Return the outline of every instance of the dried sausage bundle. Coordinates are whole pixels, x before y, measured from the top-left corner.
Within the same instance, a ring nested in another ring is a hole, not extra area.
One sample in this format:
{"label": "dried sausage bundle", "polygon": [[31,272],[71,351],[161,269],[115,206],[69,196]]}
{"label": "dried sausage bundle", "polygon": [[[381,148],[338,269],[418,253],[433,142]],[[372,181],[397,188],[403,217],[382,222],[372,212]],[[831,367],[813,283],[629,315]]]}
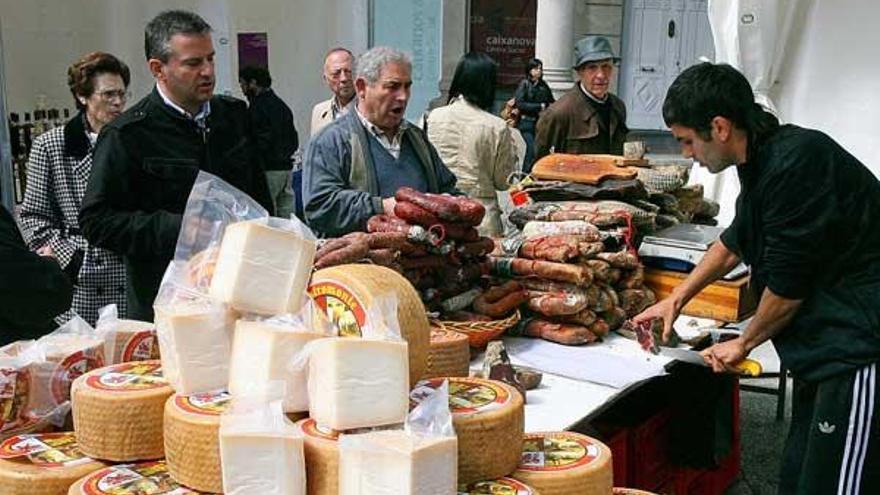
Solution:
{"label": "dried sausage bundle", "polygon": [[607,262],[612,266],[618,268],[630,270],[634,270],[640,266],[638,258],[635,254],[630,253],[626,251],[618,251],[620,252],[606,253],[599,253],[596,257]]}
{"label": "dried sausage bundle", "polygon": [[560,292],[562,293],[550,293],[535,291],[528,291],[528,305],[529,309],[540,314],[551,317],[575,315],[588,308],[589,303],[587,297],[582,294]]}
{"label": "dried sausage bundle", "polygon": [[[423,193],[408,187],[402,187],[396,192],[395,198],[398,203],[409,203],[434,216],[441,221],[453,223],[461,223],[468,226],[479,226],[485,214],[485,208],[479,201],[464,197],[460,197],[442,194]],[[418,222],[419,224],[429,226],[424,223]],[[395,207],[395,214],[400,216],[397,212]]]}
{"label": "dried sausage bundle", "polygon": [[595,241],[591,241],[589,236],[569,234],[561,234],[542,237],[536,237],[525,240],[519,250],[519,255],[525,258],[560,262],[564,263],[577,258],[590,258],[603,251],[603,243]]}
{"label": "dried sausage bundle", "polygon": [[522,304],[526,302],[529,298],[527,291],[518,283],[514,281],[509,281],[502,285],[491,288],[476,298],[473,304],[473,308],[476,313],[482,314],[496,319],[500,319],[508,316]]}
{"label": "dried sausage bundle", "polygon": [[526,224],[523,229],[523,236],[527,239],[543,237],[554,235],[577,235],[586,237],[591,242],[601,241],[602,237],[598,228],[594,225],[590,223],[582,221],[572,221],[550,222],[531,221]]}
{"label": "dried sausage bundle", "polygon": [[539,338],[565,345],[581,345],[595,342],[599,339],[590,329],[584,326],[580,325],[553,322],[540,318],[531,318],[521,323],[521,333],[525,336]]}
{"label": "dried sausage bundle", "polygon": [[493,272],[498,275],[506,277],[515,276],[540,278],[583,286],[591,285],[593,278],[591,270],[585,266],[567,264],[538,260],[532,260],[520,258],[492,258]]}

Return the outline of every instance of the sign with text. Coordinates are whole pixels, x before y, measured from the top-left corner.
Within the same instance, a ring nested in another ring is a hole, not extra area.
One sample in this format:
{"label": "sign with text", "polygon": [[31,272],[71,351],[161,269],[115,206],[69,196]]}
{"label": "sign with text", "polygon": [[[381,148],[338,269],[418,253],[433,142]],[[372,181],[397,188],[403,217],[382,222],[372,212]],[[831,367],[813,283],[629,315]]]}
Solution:
{"label": "sign with text", "polygon": [[536,28],[537,0],[471,0],[470,32],[471,50],[485,52],[498,62],[499,68],[497,82],[499,86],[514,86],[525,77],[525,69],[529,60],[534,57]]}

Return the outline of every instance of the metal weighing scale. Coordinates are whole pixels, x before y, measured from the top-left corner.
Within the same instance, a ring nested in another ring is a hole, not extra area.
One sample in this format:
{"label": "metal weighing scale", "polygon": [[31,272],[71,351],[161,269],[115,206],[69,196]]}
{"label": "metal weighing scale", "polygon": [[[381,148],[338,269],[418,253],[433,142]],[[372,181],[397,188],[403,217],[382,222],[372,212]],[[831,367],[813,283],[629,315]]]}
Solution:
{"label": "metal weighing scale", "polygon": [[[725,228],[711,226],[683,223],[662,230],[651,236],[645,236],[638,251],[643,263],[647,266],[662,269],[688,273],[699,263],[712,244],[718,240]],[[747,267],[741,263],[722,278],[726,280],[732,280],[740,277],[748,272]]]}

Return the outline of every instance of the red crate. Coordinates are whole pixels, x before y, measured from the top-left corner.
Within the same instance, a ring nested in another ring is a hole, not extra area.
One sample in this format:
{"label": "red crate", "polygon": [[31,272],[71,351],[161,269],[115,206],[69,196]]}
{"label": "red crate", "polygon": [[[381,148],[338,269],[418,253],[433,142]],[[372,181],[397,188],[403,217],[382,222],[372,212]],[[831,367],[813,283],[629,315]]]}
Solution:
{"label": "red crate", "polygon": [[669,438],[672,415],[671,410],[665,409],[632,430],[630,448],[630,486],[641,489],[655,490],[671,479],[674,473],[673,467],[670,463],[668,453]]}
{"label": "red crate", "polygon": [[612,463],[613,467],[614,481],[614,486],[628,486],[630,470],[629,469],[630,430],[626,428],[622,428],[609,437],[604,443],[611,449],[613,459]]}

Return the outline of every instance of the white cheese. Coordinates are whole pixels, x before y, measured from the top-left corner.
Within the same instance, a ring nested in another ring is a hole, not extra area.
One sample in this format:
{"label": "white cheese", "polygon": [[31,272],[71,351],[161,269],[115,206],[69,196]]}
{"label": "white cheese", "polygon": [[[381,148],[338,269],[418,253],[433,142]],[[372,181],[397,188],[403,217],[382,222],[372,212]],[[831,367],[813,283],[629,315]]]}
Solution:
{"label": "white cheese", "polygon": [[266,424],[254,428],[237,424],[242,421],[249,422],[251,418],[232,415],[222,417],[219,437],[223,484],[223,490],[226,495],[306,495],[306,472],[304,456],[303,439],[294,426],[279,418],[273,418],[272,421],[284,421],[284,423]]}

